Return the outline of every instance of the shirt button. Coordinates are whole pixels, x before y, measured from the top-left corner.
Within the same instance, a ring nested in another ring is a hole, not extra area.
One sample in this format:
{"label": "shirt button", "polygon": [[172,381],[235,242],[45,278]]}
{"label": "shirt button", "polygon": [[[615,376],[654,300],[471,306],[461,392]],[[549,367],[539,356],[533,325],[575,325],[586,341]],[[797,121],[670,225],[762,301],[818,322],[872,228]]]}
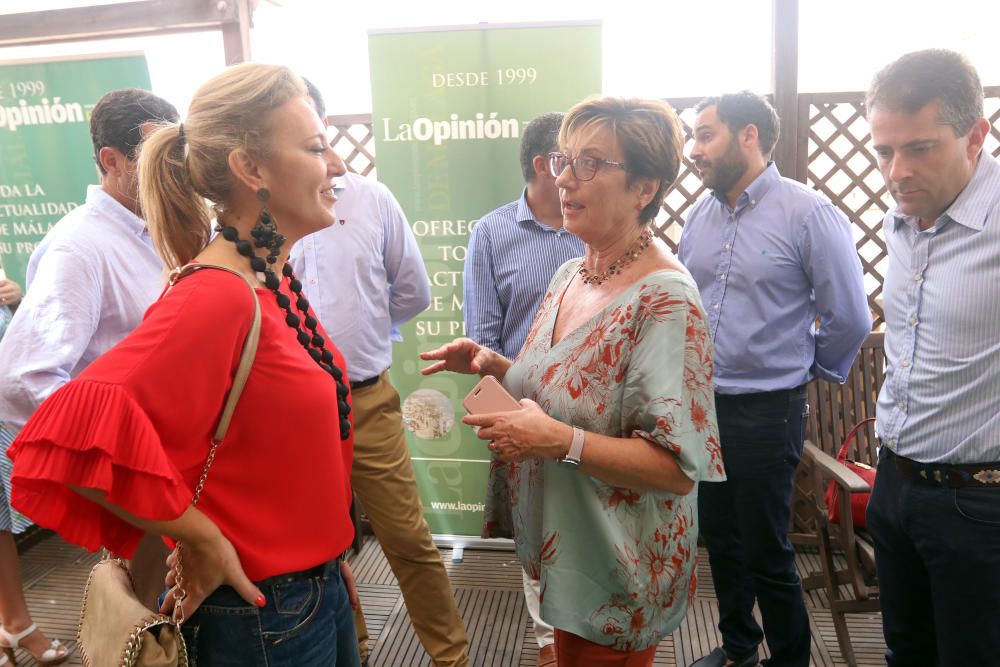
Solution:
{"label": "shirt button", "polygon": [[720,279],[725,280],[727,274],[723,273],[719,276]]}
{"label": "shirt button", "polygon": [[719,308],[719,304],[718,303],[714,303],[716,304],[713,304],[713,309],[717,309],[716,310]]}
{"label": "shirt button", "polygon": [[905,369],[906,368],[910,367],[911,363],[910,360],[907,359],[902,361],[902,365]]}
{"label": "shirt button", "polygon": [[915,273],[913,277],[914,281],[918,282],[922,280],[922,274],[919,273]]}
{"label": "shirt button", "polygon": [[908,325],[913,326],[917,323],[917,319],[915,315],[911,315],[908,320]]}
{"label": "shirt button", "polygon": [[751,205],[756,205],[756,201],[757,200],[753,199],[750,201]]}
{"label": "shirt button", "polygon": [[901,401],[897,402],[897,408],[901,410],[904,410],[905,408],[905,402]]}
{"label": "shirt button", "polygon": [[307,242],[305,246],[308,249],[312,249],[313,245],[313,243],[311,242]]}
{"label": "shirt button", "polygon": [[725,250],[730,250],[731,246],[730,244],[726,244],[724,247]]}
{"label": "shirt button", "polygon": [[316,279],[312,278],[310,278],[309,281],[310,284],[316,284]]}
{"label": "shirt button", "polygon": [[893,447],[895,447],[897,442],[895,439],[891,439],[887,441],[888,446]]}

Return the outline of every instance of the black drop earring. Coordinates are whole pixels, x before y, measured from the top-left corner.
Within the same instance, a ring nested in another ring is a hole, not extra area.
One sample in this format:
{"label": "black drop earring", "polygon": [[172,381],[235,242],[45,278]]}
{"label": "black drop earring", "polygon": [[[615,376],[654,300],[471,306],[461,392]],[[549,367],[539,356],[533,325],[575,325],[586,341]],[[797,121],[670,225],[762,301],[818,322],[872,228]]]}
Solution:
{"label": "black drop earring", "polygon": [[267,248],[269,252],[266,258],[267,264],[271,265],[275,264],[285,239],[282,235],[277,232],[277,226],[273,217],[267,209],[266,204],[270,197],[269,189],[262,187],[257,190],[256,195],[259,201],[264,204],[255,225],[250,232],[254,240],[254,246],[258,248]]}

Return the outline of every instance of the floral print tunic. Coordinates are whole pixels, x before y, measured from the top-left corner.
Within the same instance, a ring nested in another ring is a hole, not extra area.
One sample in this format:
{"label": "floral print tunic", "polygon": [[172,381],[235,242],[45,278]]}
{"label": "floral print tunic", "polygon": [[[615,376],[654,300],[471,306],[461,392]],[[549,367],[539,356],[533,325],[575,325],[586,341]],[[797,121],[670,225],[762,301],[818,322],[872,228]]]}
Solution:
{"label": "floral print tunic", "polygon": [[[572,466],[533,459],[518,463],[491,465],[484,537],[512,537],[521,563],[530,576],[541,579],[541,617],[553,626],[620,651],[638,651],[653,646],[680,624],[695,584],[697,525],[697,487],[685,497],[665,492],[642,492],[607,485]],[[639,437],[672,451],[682,471],[694,482],[724,480],[712,388],[712,347],[697,287],[686,273],[664,269],[641,278],[583,325],[551,346],[553,329],[562,296],[579,267],[579,259],[565,263],[552,280],[522,351],[505,376],[504,385],[513,396],[533,399],[553,418],[588,431],[616,437]]]}

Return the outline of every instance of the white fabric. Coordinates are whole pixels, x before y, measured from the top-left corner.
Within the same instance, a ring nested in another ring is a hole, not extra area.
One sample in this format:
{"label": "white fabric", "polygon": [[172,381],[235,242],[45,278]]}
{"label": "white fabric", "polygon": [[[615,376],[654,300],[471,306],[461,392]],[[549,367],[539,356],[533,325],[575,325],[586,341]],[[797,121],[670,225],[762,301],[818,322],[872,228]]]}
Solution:
{"label": "white fabric", "polygon": [[522,568],[522,575],[526,604],[527,607],[534,624],[534,632],[539,648],[543,648],[554,643],[554,631],[553,627],[545,623],[540,616],[540,581],[532,579]]}
{"label": "white fabric", "polygon": [[402,341],[398,328],[430,305],[430,283],[418,245],[400,206],[387,187],[376,181],[349,172],[335,181],[337,224],[304,237],[290,252],[290,262],[317,317],[345,358],[350,380],[361,381],[378,376],[390,366],[392,359],[392,340]]}
{"label": "white fabric", "polygon": [[0,343],[0,418],[13,431],[19,430],[44,399],[82,371],[91,362],[126,336],[141,320],[146,308],[156,299],[164,283],[162,263],[156,255],[144,222],[97,186],[89,186],[85,203],[61,219],[49,232],[29,259],[25,296]]}

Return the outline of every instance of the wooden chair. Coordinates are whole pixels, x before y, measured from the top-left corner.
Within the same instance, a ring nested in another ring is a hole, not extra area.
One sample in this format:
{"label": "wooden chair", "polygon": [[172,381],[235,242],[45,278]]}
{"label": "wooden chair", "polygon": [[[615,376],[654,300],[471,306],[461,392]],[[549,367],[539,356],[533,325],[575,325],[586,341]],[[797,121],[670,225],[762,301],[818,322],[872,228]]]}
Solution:
{"label": "wooden chair", "polygon": [[[878,392],[883,380],[885,363],[883,332],[873,332],[866,339],[844,384],[839,385],[819,380],[812,381],[807,389],[807,400],[810,410],[806,426],[806,440],[827,454],[835,456],[850,431],[866,418],[874,417]],[[794,544],[816,545],[816,535],[813,523],[812,480],[801,465],[796,474],[790,537]],[[858,430],[848,455],[849,459],[873,466],[877,463],[878,442],[875,436],[874,425],[870,424]]]}
{"label": "wooden chair", "polygon": [[[874,548],[867,535],[856,530],[851,520],[851,493],[870,491],[868,484],[846,466],[810,442],[806,442],[803,455],[803,464],[812,483],[813,491],[811,496],[814,515],[814,528],[822,572],[806,577],[803,581],[803,588],[815,588],[821,586],[825,589],[836,634],[843,657],[850,667],[856,667],[857,663],[844,614],[878,612],[880,607],[875,571]],[[838,523],[831,523],[824,495],[825,490],[831,481],[838,487],[838,503],[839,515],[844,518]],[[839,566],[837,556],[843,558]]]}
{"label": "wooden chair", "polygon": [[[854,426],[867,418],[874,417],[877,398],[884,376],[885,361],[883,332],[873,332],[866,338],[844,385],[838,385],[822,381],[813,381],[808,388],[808,400],[810,408],[806,437],[824,452],[835,456],[845,438]],[[877,460],[878,445],[872,426],[858,431],[848,458],[874,466]]]}
{"label": "wooden chair", "polygon": [[[873,545],[864,533],[856,531],[851,520],[851,493],[870,491],[867,483],[835,457],[844,440],[856,424],[874,416],[878,392],[884,376],[884,333],[874,332],[866,340],[844,385],[836,385],[821,381],[814,382],[808,387],[809,416],[802,462],[797,473],[790,535],[794,543],[814,545],[818,550],[821,570],[804,578],[804,590],[823,588],[826,592],[837,637],[845,661],[852,667],[857,665],[845,618],[846,613],[876,612],[880,609],[876,582]],[[848,453],[849,459],[876,466],[878,445],[873,424],[869,423],[858,430]],[[838,514],[845,519],[838,523],[831,522],[824,494],[831,481],[838,487]]]}

